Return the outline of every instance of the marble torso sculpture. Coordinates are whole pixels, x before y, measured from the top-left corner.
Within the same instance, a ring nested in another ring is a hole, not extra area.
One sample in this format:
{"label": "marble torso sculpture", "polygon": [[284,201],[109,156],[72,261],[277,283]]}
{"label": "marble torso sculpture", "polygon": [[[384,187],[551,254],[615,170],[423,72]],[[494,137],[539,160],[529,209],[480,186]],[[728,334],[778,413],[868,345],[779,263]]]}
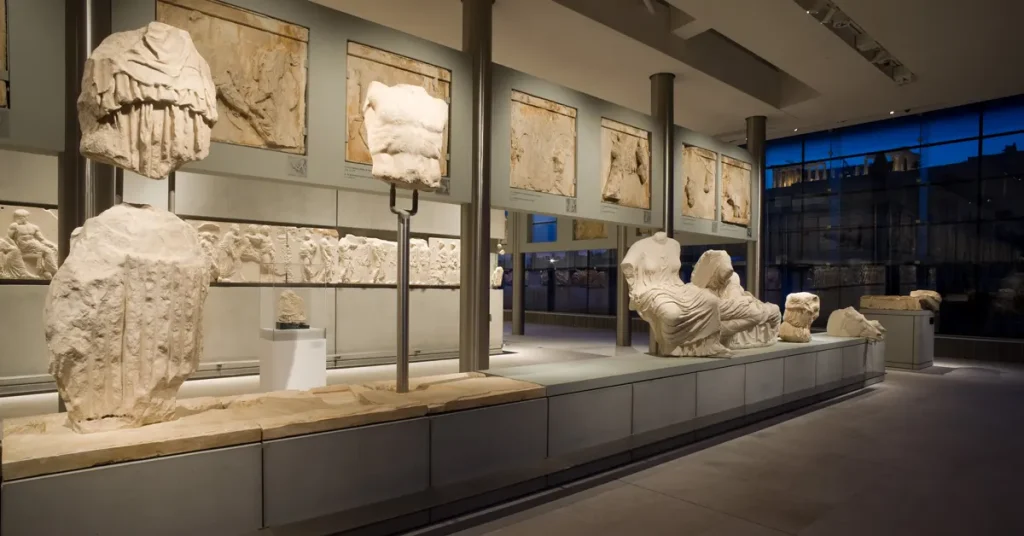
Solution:
{"label": "marble torso sculpture", "polygon": [[441,171],[440,160],[446,157],[441,152],[444,131],[448,117],[448,105],[443,100],[432,97],[420,86],[401,84],[391,86],[375,81],[370,83],[363,109],[368,145],[372,160],[372,173],[374,177],[401,187],[431,191],[438,189],[441,185]]}
{"label": "marble torso sculpture", "polygon": [[654,236],[643,239],[632,245],[620,265],[629,288],[630,309],[637,311],[651,326],[651,336],[655,338],[660,356],[728,356],[728,351],[721,343],[721,329],[719,301],[713,294],[694,285],[683,283],[679,276],[680,266],[680,244],[659,231]]}
{"label": "marble torso sculpture", "polygon": [[811,293],[801,292],[789,294],[786,299],[783,322],[780,328],[780,339],[784,341],[803,343],[810,342],[811,338],[810,327],[820,314],[820,301],[818,296]]}
{"label": "marble torso sculpture", "polygon": [[729,255],[723,250],[707,250],[700,258],[694,268],[691,282],[698,287],[708,290],[720,300],[722,332],[722,342],[730,349],[754,348],[773,345],[777,343],[782,315],[777,305],[762,302],[743,289],[739,281],[739,276],[735,273]]}
{"label": "marble torso sculpture", "polygon": [[22,262],[36,261],[37,272],[42,279],[51,279],[57,270],[57,246],[46,238],[38,226],[28,221],[29,211],[22,209],[14,210],[13,220],[8,229],[8,236],[14,243],[20,252]]}
{"label": "marble torso sculpture", "polygon": [[85,222],[69,255],[50,283],[45,305],[45,335],[51,356],[50,369],[68,409],[69,424],[78,432],[91,432],[134,427],[173,419],[177,389],[197,367],[202,353],[202,315],[209,282],[209,262],[195,229],[172,214],[145,206],[118,205]]}
{"label": "marble torso sculpture", "polygon": [[208,64],[199,54],[188,32],[159,22],[154,22],[138,30],[116,33],[103,40],[86,61],[78,110],[82,134],[80,149],[83,155],[94,160],[118,166],[154,179],[163,178],[186,163],[203,159],[209,152],[211,129],[217,120],[216,91]]}
{"label": "marble torso sculpture", "polygon": [[304,300],[292,290],[286,290],[278,297],[278,304],[277,329],[304,329],[309,327],[306,316]]}
{"label": "marble torso sculpture", "polygon": [[829,317],[827,325],[827,334],[831,336],[848,337],[864,337],[873,341],[884,339],[885,328],[877,321],[867,319],[853,307],[846,308],[833,311]]}

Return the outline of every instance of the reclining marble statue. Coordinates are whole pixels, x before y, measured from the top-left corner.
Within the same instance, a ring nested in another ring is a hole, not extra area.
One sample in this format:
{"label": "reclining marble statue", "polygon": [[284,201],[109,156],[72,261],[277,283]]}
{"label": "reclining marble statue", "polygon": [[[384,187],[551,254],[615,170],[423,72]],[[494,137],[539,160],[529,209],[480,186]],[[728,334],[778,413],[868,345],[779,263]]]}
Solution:
{"label": "reclining marble statue", "polygon": [[721,314],[722,331],[721,336],[723,345],[731,349],[739,349],[769,346],[777,343],[781,321],[781,315],[778,305],[762,302],[743,289],[731,263],[728,253],[720,250],[709,250],[704,252],[694,267],[691,282],[698,287],[709,291],[719,299]]}
{"label": "reclining marble statue", "polygon": [[[44,306],[45,337],[51,357],[49,370],[68,409],[69,427],[78,432],[95,432],[142,426],[174,419],[178,388],[197,369],[202,352],[202,315],[211,277],[210,245],[205,248],[196,228],[167,211],[122,203],[90,219],[72,233],[70,253],[51,280]],[[87,60],[78,103],[82,139],[80,149],[84,156],[159,179],[186,163],[204,158],[210,149],[210,130],[217,118],[215,91],[207,62],[198,54],[188,33],[158,22],[141,29],[114,34],[105,39]]]}
{"label": "reclining marble statue", "polygon": [[652,337],[656,340],[659,355],[666,357],[690,357],[729,356],[729,351],[721,342],[720,300],[711,293],[694,285],[684,283],[680,277],[680,244],[662,231],[633,244],[621,262],[621,268],[629,288],[629,307],[650,324]]}
{"label": "reclining marble statue", "polygon": [[885,329],[877,320],[869,320],[862,314],[852,307],[835,310],[830,314],[827,325],[827,334],[831,336],[846,337],[863,337],[873,341],[878,341],[884,339]]}
{"label": "reclining marble statue", "polygon": [[779,336],[782,341],[804,343],[811,341],[810,327],[820,314],[820,301],[817,295],[805,292],[789,294],[786,299],[784,314]]}
{"label": "reclining marble statue", "polygon": [[116,33],[108,37],[94,50],[85,63],[82,89],[77,105],[82,134],[80,149],[82,155],[93,160],[121,167],[153,179],[160,179],[186,163],[203,159],[208,155],[212,127],[217,121],[216,89],[208,64],[199,54],[188,32],[159,22],[153,22],[138,30]]}

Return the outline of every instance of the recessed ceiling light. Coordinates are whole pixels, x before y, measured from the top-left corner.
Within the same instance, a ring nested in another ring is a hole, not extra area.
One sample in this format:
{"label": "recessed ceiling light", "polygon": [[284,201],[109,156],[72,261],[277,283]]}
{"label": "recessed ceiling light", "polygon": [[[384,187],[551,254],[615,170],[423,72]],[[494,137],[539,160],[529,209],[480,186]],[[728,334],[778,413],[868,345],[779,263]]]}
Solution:
{"label": "recessed ceiling light", "polygon": [[797,132],[798,130],[798,128],[794,128],[794,132]]}
{"label": "recessed ceiling light", "polygon": [[811,13],[810,10],[807,10],[806,13],[809,14]]}
{"label": "recessed ceiling light", "polygon": [[889,115],[894,115],[895,113],[895,111],[891,110],[889,113]]}

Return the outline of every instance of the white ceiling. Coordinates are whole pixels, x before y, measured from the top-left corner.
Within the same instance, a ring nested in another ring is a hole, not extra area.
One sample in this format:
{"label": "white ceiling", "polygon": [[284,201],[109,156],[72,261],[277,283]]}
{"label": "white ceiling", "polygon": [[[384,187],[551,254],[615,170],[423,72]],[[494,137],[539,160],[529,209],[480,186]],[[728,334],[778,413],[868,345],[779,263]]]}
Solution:
{"label": "white ceiling", "polygon": [[[665,0],[688,15],[689,28],[711,28],[778,68],[779,73],[708,32],[683,40],[675,19],[656,4],[657,15],[650,15],[642,0],[496,0],[493,16],[493,58],[495,62],[645,113],[650,112],[650,75],[659,72],[676,73],[676,123],[731,141],[741,141],[746,116],[767,115],[770,138],[829,128],[889,117],[889,110],[918,112],[1024,92],[1024,47],[1017,42],[1019,21],[1024,20],[1024,0],[835,0],[839,7],[917,75],[916,82],[899,87],[811,17],[792,0]],[[313,0],[331,7],[452,48],[461,48],[461,0]]]}

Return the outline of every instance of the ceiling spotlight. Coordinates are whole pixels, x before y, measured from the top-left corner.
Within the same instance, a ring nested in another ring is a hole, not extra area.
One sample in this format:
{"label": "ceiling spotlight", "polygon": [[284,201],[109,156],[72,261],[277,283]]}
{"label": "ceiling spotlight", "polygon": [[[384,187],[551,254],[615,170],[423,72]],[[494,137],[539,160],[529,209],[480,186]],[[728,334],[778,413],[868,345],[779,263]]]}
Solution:
{"label": "ceiling spotlight", "polygon": [[889,115],[894,115],[895,113],[895,111],[891,110],[889,113]]}
{"label": "ceiling spotlight", "polygon": [[798,128],[794,128],[794,130],[792,131],[797,132],[798,130]]}
{"label": "ceiling spotlight", "polygon": [[809,14],[812,12],[809,10],[807,10],[806,13]]}

